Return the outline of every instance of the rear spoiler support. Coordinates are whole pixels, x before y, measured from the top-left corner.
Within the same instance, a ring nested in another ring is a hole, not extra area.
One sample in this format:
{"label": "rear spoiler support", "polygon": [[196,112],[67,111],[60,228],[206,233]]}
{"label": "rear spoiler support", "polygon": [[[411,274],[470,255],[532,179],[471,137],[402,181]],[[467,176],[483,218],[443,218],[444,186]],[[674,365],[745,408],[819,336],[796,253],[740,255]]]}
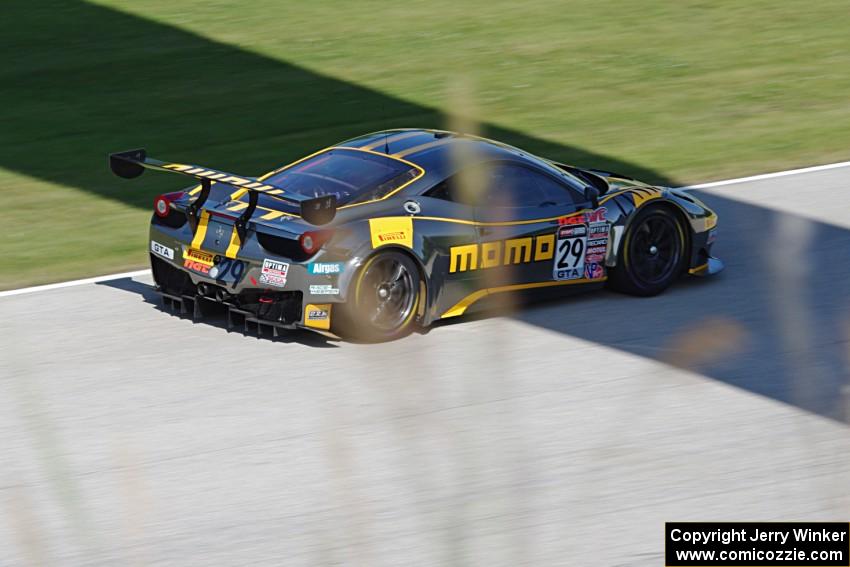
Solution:
{"label": "rear spoiler support", "polygon": [[249,203],[248,207],[245,210],[237,219],[234,225],[241,242],[245,242],[245,237],[247,230],[247,224],[256,209],[258,202],[258,192],[250,191],[248,195]]}
{"label": "rear spoiler support", "polygon": [[196,231],[199,220],[200,212],[202,208],[209,196],[211,189],[212,182],[208,179],[201,180],[201,191],[198,197],[188,205],[185,212],[191,227],[193,234]]}
{"label": "rear spoiler support", "polygon": [[146,168],[160,171],[183,174],[200,180],[202,188],[200,195],[187,209],[187,215],[196,225],[201,210],[209,195],[213,181],[248,191],[249,205],[237,221],[237,229],[243,241],[248,222],[256,209],[259,195],[264,194],[283,202],[300,207],[300,217],[313,225],[322,225],[331,222],[336,214],[337,200],[335,195],[326,195],[313,198],[288,191],[273,184],[196,165],[166,162],[147,157],[146,150],[144,148],[109,154],[109,165],[113,173],[120,177],[130,179],[140,176]]}

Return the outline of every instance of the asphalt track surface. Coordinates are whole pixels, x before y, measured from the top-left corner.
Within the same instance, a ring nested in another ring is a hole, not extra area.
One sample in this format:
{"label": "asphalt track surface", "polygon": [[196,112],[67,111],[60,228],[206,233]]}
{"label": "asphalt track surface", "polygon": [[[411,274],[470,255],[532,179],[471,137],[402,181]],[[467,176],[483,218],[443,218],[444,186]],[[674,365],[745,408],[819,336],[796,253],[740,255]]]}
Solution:
{"label": "asphalt track surface", "polygon": [[605,292],[528,306],[508,315],[470,317],[394,343],[373,346],[329,342],[300,333],[276,341],[227,332],[221,322],[197,323],[161,311],[146,276],[0,298],[2,357],[0,361],[0,564],[363,565],[663,565],[663,522],[678,520],[846,520],[850,504],[849,372],[850,356],[850,167],[696,191],[721,214],[716,252],[728,269],[716,278],[685,280],[658,298],[636,299]]}

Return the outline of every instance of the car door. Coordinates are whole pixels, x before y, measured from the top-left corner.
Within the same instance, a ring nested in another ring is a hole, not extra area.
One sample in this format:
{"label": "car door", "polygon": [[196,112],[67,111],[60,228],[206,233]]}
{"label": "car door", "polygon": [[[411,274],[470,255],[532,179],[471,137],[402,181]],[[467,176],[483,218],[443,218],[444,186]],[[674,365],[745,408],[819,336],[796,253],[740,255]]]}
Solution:
{"label": "car door", "polygon": [[479,177],[485,180],[482,186],[483,190],[475,210],[480,248],[478,273],[485,287],[490,288],[583,278],[588,229],[584,224],[569,225],[570,217],[586,206],[582,193],[560,176],[525,163],[504,161],[488,163]]}

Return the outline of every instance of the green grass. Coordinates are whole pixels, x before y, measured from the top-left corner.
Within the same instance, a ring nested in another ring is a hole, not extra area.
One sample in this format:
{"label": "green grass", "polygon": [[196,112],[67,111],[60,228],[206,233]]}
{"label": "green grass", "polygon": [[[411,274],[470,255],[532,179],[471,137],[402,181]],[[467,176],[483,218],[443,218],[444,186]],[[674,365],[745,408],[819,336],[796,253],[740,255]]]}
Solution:
{"label": "green grass", "polygon": [[157,157],[189,160],[245,174],[256,174],[309,151],[365,131],[398,126],[443,126],[446,113],[458,112],[480,122],[485,132],[542,154],[580,164],[598,165],[669,183],[702,181],[850,158],[850,39],[845,2],[679,1],[384,2],[316,2],[172,0],[82,2],[78,0],[3,0],[0,42],[5,57],[0,65],[0,191],[4,198],[0,220],[5,236],[0,243],[0,289],[141,267],[146,263],[146,226],[153,195],[180,186],[180,181],[151,175],[133,183],[119,180],[107,172],[105,156],[110,151],[145,146]]}

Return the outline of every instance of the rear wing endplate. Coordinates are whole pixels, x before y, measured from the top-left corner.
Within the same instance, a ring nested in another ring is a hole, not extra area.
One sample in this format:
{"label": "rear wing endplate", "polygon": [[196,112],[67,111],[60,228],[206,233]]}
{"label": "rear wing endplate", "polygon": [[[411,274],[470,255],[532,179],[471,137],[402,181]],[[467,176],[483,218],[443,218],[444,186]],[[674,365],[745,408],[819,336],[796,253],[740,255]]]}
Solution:
{"label": "rear wing endplate", "polygon": [[186,214],[196,226],[199,214],[210,193],[212,182],[227,184],[248,191],[249,205],[236,221],[236,228],[243,241],[247,224],[256,209],[259,195],[264,194],[286,203],[299,207],[301,218],[314,225],[328,224],[335,216],[337,204],[336,196],[328,195],[313,198],[289,192],[282,188],[253,178],[249,178],[196,165],[166,162],[147,157],[145,148],[109,154],[110,170],[119,177],[130,179],[140,176],[147,169],[182,174],[201,180],[202,190],[197,199],[188,206]]}

